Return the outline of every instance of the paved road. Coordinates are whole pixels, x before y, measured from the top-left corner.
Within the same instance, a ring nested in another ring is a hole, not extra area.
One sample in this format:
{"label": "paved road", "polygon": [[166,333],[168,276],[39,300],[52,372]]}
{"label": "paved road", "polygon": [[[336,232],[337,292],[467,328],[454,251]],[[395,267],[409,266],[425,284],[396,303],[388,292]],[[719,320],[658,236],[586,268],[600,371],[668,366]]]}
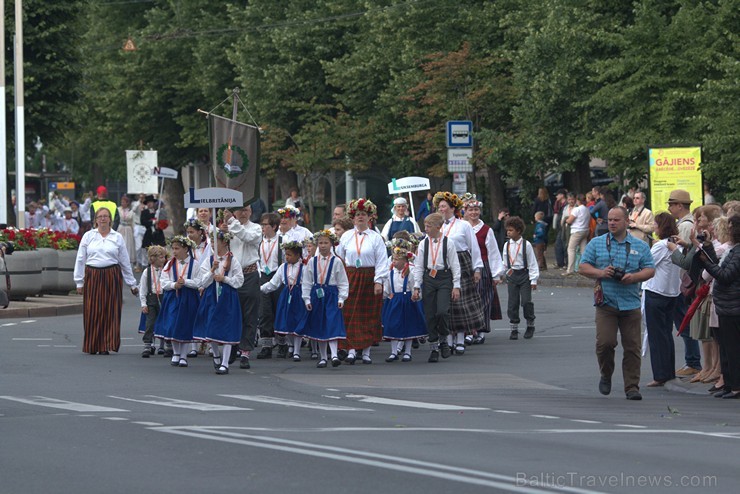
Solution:
{"label": "paved road", "polygon": [[[187,369],[171,368],[163,357],[141,359],[134,298],[125,299],[123,347],[118,355],[94,356],[81,354],[81,316],[31,320],[16,319],[0,322],[0,438],[0,492],[59,493],[100,492],[182,492],[237,490],[245,492],[344,492],[373,493],[391,491],[415,493],[444,492],[682,492],[736,492],[740,423],[737,402],[660,389],[643,389],[643,402],[625,401],[620,376],[615,376],[613,394],[605,398],[597,393],[598,372],[593,351],[593,314],[588,289],[562,288],[536,291],[537,333],[532,340],[509,341],[507,325],[497,320],[487,343],[434,365],[426,363],[427,349],[416,350],[413,363],[383,363],[388,344],[374,351],[375,364],[319,369],[307,358],[299,364],[283,360],[255,361],[250,372],[234,368],[229,376],[216,376],[209,360],[198,356]],[[648,360],[643,363],[643,383],[650,379]]]}

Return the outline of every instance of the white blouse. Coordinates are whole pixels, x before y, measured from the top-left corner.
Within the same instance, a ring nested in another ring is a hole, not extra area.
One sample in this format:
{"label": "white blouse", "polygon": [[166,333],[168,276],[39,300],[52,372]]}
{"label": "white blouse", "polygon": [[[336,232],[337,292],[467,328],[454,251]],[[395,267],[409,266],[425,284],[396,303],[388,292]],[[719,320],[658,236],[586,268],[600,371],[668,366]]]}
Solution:
{"label": "white blouse", "polygon": [[[391,277],[393,280],[393,294],[400,294],[404,293],[403,289],[404,279],[402,272],[394,267],[394,268],[390,270],[389,277],[384,282],[384,287],[383,298],[390,298],[391,290]],[[406,288],[406,293],[412,294],[414,287],[414,274],[410,265],[409,270],[407,274],[408,278],[408,282]]]}
{"label": "white blouse", "polygon": [[139,296],[142,308],[147,306],[147,295],[150,293],[147,281],[148,272],[153,269],[152,276],[151,275],[152,292],[161,295],[162,293],[162,288],[161,284],[162,280],[162,270],[151,265],[142,272],[139,285]]}
{"label": "white blouse", "polygon": [[[175,285],[177,281],[174,277],[175,264],[176,264],[177,276],[184,278],[184,286],[189,288],[198,289],[199,287],[197,279],[198,275],[198,263],[189,256],[183,261],[175,259],[174,264],[165,269],[162,278],[162,287],[163,291],[172,290],[176,289]],[[193,263],[193,270],[191,275],[194,278],[188,278],[191,263]]]}
{"label": "white blouse", "polygon": [[73,275],[77,288],[82,288],[84,284],[84,278],[85,266],[100,268],[109,267],[113,265],[120,265],[121,270],[125,284],[130,287],[136,287],[137,283],[132,271],[130,260],[123,236],[112,229],[104,238],[96,228],[84,234],[79,246]]}
{"label": "white blouse", "polygon": [[[240,288],[244,282],[244,275],[242,271],[242,267],[238,260],[232,254],[230,270],[227,276],[225,276],[223,282],[231,286],[235,289]],[[205,289],[214,282],[214,274],[211,270],[212,264],[209,257],[203,259],[199,268],[197,279],[199,287]],[[215,272],[219,274],[224,274],[226,258],[225,256],[219,256],[213,260],[218,260],[219,265]]]}
{"label": "white blouse", "polygon": [[[268,282],[261,285],[260,289],[262,293],[269,293],[277,290],[284,285],[291,290],[295,289],[296,281],[303,268],[303,263],[299,261],[294,264],[283,263],[283,264],[279,266],[277,275],[273,276]],[[302,296],[302,287],[299,287],[296,293],[300,296]],[[287,278],[286,275],[286,265],[287,267]]]}
{"label": "white blouse", "polygon": [[387,251],[385,243],[381,235],[374,231],[369,229],[359,232],[354,228],[342,234],[340,242],[336,249],[337,255],[345,260],[346,266],[357,267],[371,267],[375,269],[374,282],[382,284],[384,279],[388,276],[389,268],[387,261]]}
{"label": "white blouse", "polygon": [[[504,275],[504,269],[501,254],[498,248],[497,240],[492,228],[489,228],[484,242],[488,253],[488,260],[492,278],[497,278]],[[476,225],[472,226],[473,231],[476,236],[485,223],[480,220]]]}
{"label": "white blouse", "polygon": [[483,268],[483,264],[480,252],[475,235],[471,226],[467,221],[457,218],[452,218],[445,221],[442,227],[442,234],[452,240],[455,246],[456,252],[470,252],[472,259],[472,265],[474,270],[479,270]]}
{"label": "white blouse", "polygon": [[[310,304],[310,296],[314,281],[314,264],[315,262],[318,270],[317,278],[320,282],[320,277],[322,269],[327,271],[324,276],[324,280],[328,277],[330,286],[337,286],[338,290],[338,302],[343,303],[348,298],[349,292],[349,282],[344,265],[339,257],[331,255],[327,257],[318,256],[312,257],[304,267],[302,282],[302,295],[303,299],[306,304]],[[329,275],[328,266],[333,256],[334,260],[330,278]]]}

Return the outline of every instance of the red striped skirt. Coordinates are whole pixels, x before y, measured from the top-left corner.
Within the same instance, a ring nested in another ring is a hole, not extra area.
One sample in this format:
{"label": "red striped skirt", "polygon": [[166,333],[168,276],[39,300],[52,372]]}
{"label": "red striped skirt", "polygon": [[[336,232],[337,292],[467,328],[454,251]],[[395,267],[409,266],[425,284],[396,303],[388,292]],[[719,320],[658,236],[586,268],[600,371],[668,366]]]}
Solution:
{"label": "red striped skirt", "polygon": [[83,320],[84,332],[83,353],[93,353],[108,351],[118,351],[120,347],[120,334],[122,303],[122,287],[123,283],[120,265],[113,265],[105,268],[85,267],[83,291]]}
{"label": "red striped skirt", "polygon": [[349,295],[344,305],[343,310],[347,339],[338,341],[341,349],[362,349],[382,340],[381,317],[382,295],[376,296],[374,292],[374,282],[375,272],[374,268],[362,268],[346,267],[349,284]]}

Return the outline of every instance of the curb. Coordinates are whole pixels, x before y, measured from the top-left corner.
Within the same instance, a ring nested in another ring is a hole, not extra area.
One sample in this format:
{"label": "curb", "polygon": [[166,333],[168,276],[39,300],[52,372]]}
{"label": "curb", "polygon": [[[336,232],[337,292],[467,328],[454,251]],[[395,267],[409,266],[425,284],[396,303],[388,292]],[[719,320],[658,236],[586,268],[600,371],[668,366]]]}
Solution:
{"label": "curb", "polygon": [[9,307],[5,309],[0,309],[0,319],[53,317],[82,314],[83,310],[83,304],[82,297],[78,295],[45,295],[41,297],[30,297],[26,300],[22,301],[11,301]]}

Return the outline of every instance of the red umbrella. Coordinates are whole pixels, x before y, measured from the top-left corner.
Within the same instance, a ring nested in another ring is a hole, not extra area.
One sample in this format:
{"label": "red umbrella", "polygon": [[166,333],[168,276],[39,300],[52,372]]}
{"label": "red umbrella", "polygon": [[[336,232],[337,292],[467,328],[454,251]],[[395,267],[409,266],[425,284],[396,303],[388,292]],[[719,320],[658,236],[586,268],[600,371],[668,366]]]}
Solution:
{"label": "red umbrella", "polygon": [[689,324],[694,315],[706,298],[710,291],[711,283],[708,283],[703,285],[696,290],[695,299],[689,307],[685,316],[683,319],[678,331],[677,336],[680,336],[683,331]]}

